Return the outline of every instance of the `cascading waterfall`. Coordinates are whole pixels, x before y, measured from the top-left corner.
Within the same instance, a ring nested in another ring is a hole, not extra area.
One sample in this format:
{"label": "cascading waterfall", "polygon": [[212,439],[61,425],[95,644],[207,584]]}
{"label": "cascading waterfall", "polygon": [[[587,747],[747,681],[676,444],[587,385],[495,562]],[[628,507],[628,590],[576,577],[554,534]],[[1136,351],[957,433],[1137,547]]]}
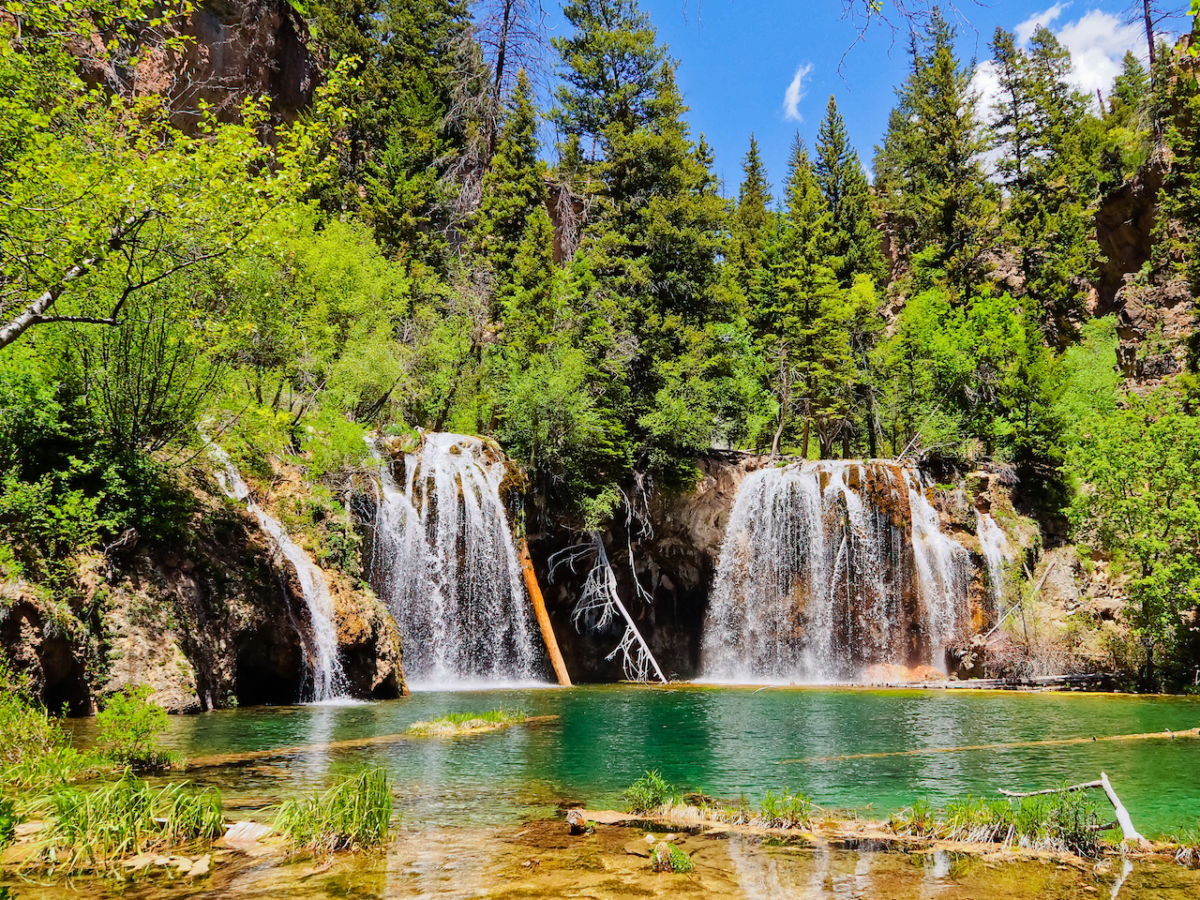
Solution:
{"label": "cascading waterfall", "polygon": [[541,653],[517,553],[500,489],[505,473],[504,460],[479,438],[443,433],[426,434],[420,451],[404,456],[401,487],[390,463],[381,462],[379,488],[371,544],[371,581],[377,593],[388,603],[403,638],[405,670],[414,685],[460,686],[477,682],[521,682],[541,677]]}
{"label": "cascading waterfall", "polygon": [[701,678],[742,682],[852,680],[873,663],[941,663],[945,648],[964,628],[969,557],[965,549],[940,532],[936,510],[929,504],[919,473],[894,464],[878,462],[824,461],[766,468],[747,475],[738,492],[725,533],[702,641]]}
{"label": "cascading waterfall", "polygon": [[339,656],[336,629],[333,620],[333,603],[324,575],[304,550],[292,541],[281,523],[272,517],[255,502],[248,487],[230,458],[220,447],[206,438],[209,452],[223,470],[215,473],[223,492],[231,498],[244,503],[276,550],[294,570],[308,612],[309,632],[301,635],[306,644],[306,663],[308,679],[311,683],[311,699],[316,702],[325,702],[343,697],[347,689],[347,683]]}
{"label": "cascading waterfall", "polygon": [[988,571],[991,596],[998,610],[1003,597],[1006,569],[1011,550],[1005,534],[989,513],[977,510],[977,534]]}

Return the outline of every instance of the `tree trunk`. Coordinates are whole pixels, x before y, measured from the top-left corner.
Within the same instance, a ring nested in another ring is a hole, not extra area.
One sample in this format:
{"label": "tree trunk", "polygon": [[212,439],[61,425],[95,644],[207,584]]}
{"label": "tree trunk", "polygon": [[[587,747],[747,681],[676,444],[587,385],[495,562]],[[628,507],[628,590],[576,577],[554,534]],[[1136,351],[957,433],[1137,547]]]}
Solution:
{"label": "tree trunk", "polygon": [[526,539],[522,536],[519,546],[519,557],[526,585],[558,683],[563,686],[572,686],[566,665],[558,645],[533,566]]}

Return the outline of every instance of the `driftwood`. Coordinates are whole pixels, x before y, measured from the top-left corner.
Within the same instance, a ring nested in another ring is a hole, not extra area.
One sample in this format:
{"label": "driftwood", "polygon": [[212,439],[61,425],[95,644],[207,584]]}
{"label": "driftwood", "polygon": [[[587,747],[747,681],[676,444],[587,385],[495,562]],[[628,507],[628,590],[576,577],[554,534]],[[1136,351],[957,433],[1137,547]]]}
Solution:
{"label": "driftwood", "polygon": [[519,558],[528,593],[529,593],[548,653],[560,686],[568,686],[572,685],[564,659],[559,648],[538,582],[528,548],[527,540],[522,536],[519,545]]}
{"label": "driftwood", "polygon": [[1004,789],[998,790],[1001,794],[1010,797],[1023,797],[1080,791],[1099,788],[1103,790],[1112,806],[1119,826],[1122,832],[1124,842],[1130,842],[1144,848],[1150,844],[1135,828],[1127,810],[1119,799],[1106,774],[1102,772],[1100,779],[1068,786],[1063,788],[1024,792],[1016,792]]}

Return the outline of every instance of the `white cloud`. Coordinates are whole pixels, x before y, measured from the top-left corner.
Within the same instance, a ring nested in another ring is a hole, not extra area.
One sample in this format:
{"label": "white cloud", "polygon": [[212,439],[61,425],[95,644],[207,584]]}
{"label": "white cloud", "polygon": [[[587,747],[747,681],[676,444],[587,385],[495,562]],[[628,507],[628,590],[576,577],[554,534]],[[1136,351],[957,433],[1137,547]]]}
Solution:
{"label": "white cloud", "polygon": [[[1140,25],[1124,21],[1121,17],[1093,8],[1073,21],[1065,21],[1052,30],[1071,55],[1073,66],[1068,80],[1094,103],[1097,89],[1108,95],[1114,79],[1120,72],[1125,51],[1131,50],[1145,63],[1147,58],[1144,35]],[[971,86],[979,97],[979,110],[984,120],[993,121],[1000,90],[997,67],[993,60],[985,60],[978,65]],[[1039,25],[1050,27],[1061,19],[1070,3],[1056,3],[1048,9],[1032,16],[1016,26],[1014,32],[1019,44],[1027,49],[1029,41]]]}
{"label": "white cloud", "polygon": [[1098,88],[1107,94],[1111,89],[1114,78],[1120,73],[1125,52],[1130,49],[1145,63],[1147,55],[1144,32],[1138,24],[1126,22],[1114,15],[1097,10],[1091,10],[1076,21],[1064,24],[1055,34],[1072,54],[1072,82],[1092,98]]}
{"label": "white cloud", "polygon": [[797,68],[794,76],[786,90],[783,105],[785,119],[800,122],[803,118],[799,110],[799,104],[807,92],[805,82],[813,69],[813,63],[801,63]]}
{"label": "white cloud", "polygon": [[1070,3],[1056,3],[1047,10],[1036,13],[1017,25],[1014,30],[1017,42],[1022,45],[1027,44],[1035,30],[1040,26],[1050,27],[1052,23],[1058,19]]}

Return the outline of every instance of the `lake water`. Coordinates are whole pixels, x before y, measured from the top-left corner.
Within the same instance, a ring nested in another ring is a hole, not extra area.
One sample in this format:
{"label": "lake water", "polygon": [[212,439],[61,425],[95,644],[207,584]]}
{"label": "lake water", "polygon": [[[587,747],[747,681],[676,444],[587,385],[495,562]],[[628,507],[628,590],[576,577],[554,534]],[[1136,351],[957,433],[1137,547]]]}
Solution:
{"label": "lake water", "polygon": [[[997,788],[1036,789],[1109,776],[1140,830],[1157,835],[1200,821],[1200,739],[1182,738],[936,752],[950,748],[1188,729],[1200,726],[1200,698],[1090,694],[819,689],[607,686],[467,692],[421,692],[400,700],[358,705],[242,709],[174,719],[166,742],[190,758],[282,749],[238,764],[196,769],[190,776],[220,786],[228,799],[270,797],[316,786],[364,763],[384,765],[393,776],[405,824],[500,825],[550,811],[562,803],[616,808],[622,790],[647,769],[655,768],[680,789],[732,799],[788,788],[807,792],[820,807],[859,810],[878,817],[925,797],[936,807],[955,795],[994,795]],[[461,738],[410,738],[400,735],[410,723],[450,713],[498,708],[559,717],[551,722]],[[332,742],[397,734],[396,739],[359,747],[326,747]]]}

